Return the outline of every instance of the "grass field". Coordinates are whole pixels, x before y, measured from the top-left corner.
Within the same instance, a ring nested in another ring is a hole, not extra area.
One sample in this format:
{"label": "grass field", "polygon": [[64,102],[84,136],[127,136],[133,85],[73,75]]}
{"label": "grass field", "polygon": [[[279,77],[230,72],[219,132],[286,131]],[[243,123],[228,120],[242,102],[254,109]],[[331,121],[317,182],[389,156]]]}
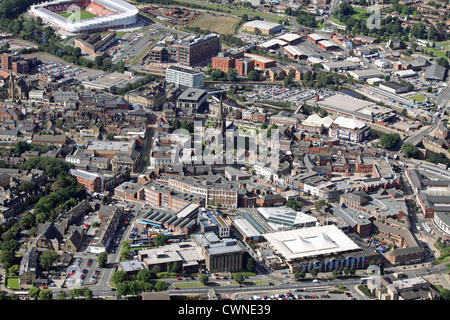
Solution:
{"label": "grass field", "polygon": [[20,288],[20,286],[18,278],[16,277],[12,278],[12,277],[7,279],[7,285],[6,283],[7,288],[14,290],[19,290]]}
{"label": "grass field", "polygon": [[426,99],[427,98],[423,95],[420,94],[416,95],[407,97],[410,99],[414,99],[417,102],[424,102]]}
{"label": "grass field", "polygon": [[[244,14],[246,14],[250,16],[254,16],[257,15],[262,18],[265,18],[278,20],[279,16],[276,13],[258,12],[256,13],[255,11],[239,8],[235,8],[230,5],[223,5],[212,3],[208,3],[202,2],[200,6],[213,9],[219,9],[232,14],[241,16]],[[189,7],[189,4],[192,4],[199,5],[199,2],[191,0],[177,0],[177,2],[181,5]]]}
{"label": "grass field", "polygon": [[187,25],[190,27],[197,27],[203,30],[209,30],[213,32],[224,34],[234,34],[235,28],[238,23],[239,23],[240,19],[236,17],[228,16],[215,16],[209,13],[203,13],[194,20],[194,21]]}
{"label": "grass field", "polygon": [[[98,16],[96,16],[96,15],[84,10],[81,10],[80,13],[80,20],[90,19]],[[62,16],[65,18],[69,18],[72,14],[72,12],[63,12],[58,14]]]}

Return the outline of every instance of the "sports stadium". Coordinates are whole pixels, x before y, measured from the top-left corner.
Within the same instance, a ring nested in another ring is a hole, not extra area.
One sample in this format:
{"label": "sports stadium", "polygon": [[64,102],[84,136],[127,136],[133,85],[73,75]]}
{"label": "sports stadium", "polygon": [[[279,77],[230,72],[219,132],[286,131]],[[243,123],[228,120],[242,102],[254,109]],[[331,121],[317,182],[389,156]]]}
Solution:
{"label": "sports stadium", "polygon": [[96,32],[108,29],[122,28],[136,23],[138,9],[132,5],[122,0],[56,0],[30,6],[29,11],[33,17],[40,17],[44,22],[67,32],[74,33]]}

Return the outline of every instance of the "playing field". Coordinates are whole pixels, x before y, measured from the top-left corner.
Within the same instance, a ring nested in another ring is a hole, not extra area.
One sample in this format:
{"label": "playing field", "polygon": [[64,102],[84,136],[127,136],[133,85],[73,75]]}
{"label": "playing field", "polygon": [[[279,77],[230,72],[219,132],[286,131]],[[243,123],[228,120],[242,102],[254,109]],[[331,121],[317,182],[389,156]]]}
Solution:
{"label": "playing field", "polygon": [[193,27],[198,27],[203,30],[209,30],[213,32],[224,34],[234,34],[235,27],[239,23],[240,19],[236,17],[228,16],[215,16],[209,13],[203,13],[187,25]]}
{"label": "playing field", "polygon": [[[98,16],[96,16],[96,15],[84,10],[80,10],[80,20],[90,19]],[[64,17],[64,18],[68,18],[74,13],[72,12],[63,12],[58,14]]]}
{"label": "playing field", "polygon": [[423,95],[420,94],[416,95],[407,97],[410,99],[414,99],[417,102],[424,102],[426,99],[427,98]]}

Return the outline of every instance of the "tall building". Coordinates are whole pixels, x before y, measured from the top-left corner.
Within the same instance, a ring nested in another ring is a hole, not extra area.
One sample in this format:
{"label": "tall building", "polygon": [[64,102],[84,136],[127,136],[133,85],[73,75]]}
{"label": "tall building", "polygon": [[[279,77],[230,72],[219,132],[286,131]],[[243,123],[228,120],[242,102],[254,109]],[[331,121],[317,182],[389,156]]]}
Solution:
{"label": "tall building", "polygon": [[175,84],[176,87],[185,88],[195,88],[200,89],[204,87],[204,73],[190,69],[174,66],[169,66],[166,70],[166,82]]}
{"label": "tall building", "polygon": [[155,63],[170,62],[177,63],[184,66],[192,66],[204,64],[210,61],[213,57],[217,55],[221,48],[219,35],[215,34],[210,34],[199,37],[192,35],[179,40],[167,41],[163,43],[161,42],[154,46],[150,51],[148,57],[148,61]]}
{"label": "tall building", "polygon": [[1,56],[0,61],[1,65],[0,70],[6,72],[10,72],[11,69],[15,74],[24,74],[28,73],[29,69],[29,63],[34,64],[37,62],[37,57],[30,55],[12,54],[4,53]]}

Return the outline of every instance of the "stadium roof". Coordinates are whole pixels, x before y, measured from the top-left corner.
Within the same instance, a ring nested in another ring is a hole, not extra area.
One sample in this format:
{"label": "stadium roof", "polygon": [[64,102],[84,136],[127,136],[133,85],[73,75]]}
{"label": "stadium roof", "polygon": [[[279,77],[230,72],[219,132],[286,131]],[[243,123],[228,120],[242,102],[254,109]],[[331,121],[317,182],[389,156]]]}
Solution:
{"label": "stadium roof", "polygon": [[94,1],[106,7],[119,12],[103,16],[97,16],[93,18],[77,21],[73,21],[47,9],[48,6],[74,2],[74,6],[76,1],[66,0],[57,0],[38,4],[31,6],[29,10],[32,15],[41,17],[44,21],[69,32],[77,33],[92,30],[117,26],[124,26],[136,23],[136,17],[139,11],[136,7],[122,0],[96,0]]}

